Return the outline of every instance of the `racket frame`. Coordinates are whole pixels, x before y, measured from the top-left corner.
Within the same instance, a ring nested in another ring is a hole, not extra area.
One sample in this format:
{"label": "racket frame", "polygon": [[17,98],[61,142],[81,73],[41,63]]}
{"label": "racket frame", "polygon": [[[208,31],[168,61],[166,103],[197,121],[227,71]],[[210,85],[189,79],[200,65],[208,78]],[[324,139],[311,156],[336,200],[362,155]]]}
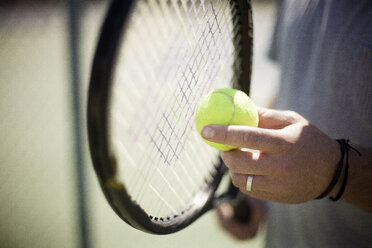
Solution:
{"label": "racket frame", "polygon": [[[117,165],[116,158],[110,152],[110,148],[108,128],[109,124],[109,101],[114,69],[121,40],[125,26],[136,0],[113,0],[108,10],[100,35],[92,67],[88,96],[87,123],[89,144],[93,165],[105,196],[113,209],[121,219],[133,227],[152,234],[167,234],[176,232],[189,225],[206,212],[221,202],[235,196],[238,190],[230,185],[229,192],[216,197],[216,191],[226,170],[221,158],[216,166],[216,172],[212,177],[211,183],[197,194],[184,209],[179,209],[180,215],[163,218],[151,217],[139,206],[131,198],[123,184],[116,180],[117,172]],[[239,40],[235,45],[239,47],[238,59],[242,70],[233,86],[249,93],[252,57],[252,17],[250,0],[230,0],[238,5],[239,30],[234,33],[241,36]]]}

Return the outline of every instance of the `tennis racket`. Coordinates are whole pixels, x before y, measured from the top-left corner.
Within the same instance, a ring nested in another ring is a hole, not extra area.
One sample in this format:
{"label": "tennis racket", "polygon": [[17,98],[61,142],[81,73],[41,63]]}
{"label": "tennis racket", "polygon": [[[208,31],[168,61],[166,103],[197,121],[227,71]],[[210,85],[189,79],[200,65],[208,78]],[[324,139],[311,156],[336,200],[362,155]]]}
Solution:
{"label": "tennis racket", "polygon": [[101,32],[92,67],[88,100],[88,131],[90,150],[94,167],[104,194],[114,211],[128,224],[143,231],[156,234],[167,234],[181,230],[221,202],[238,198],[238,190],[231,185],[223,192],[217,191],[226,169],[216,150],[205,144],[199,136],[194,126],[194,112],[199,101],[205,94],[213,89],[225,87],[234,87],[249,93],[252,61],[252,40],[253,34],[251,5],[249,0],[113,0],[109,8]]}

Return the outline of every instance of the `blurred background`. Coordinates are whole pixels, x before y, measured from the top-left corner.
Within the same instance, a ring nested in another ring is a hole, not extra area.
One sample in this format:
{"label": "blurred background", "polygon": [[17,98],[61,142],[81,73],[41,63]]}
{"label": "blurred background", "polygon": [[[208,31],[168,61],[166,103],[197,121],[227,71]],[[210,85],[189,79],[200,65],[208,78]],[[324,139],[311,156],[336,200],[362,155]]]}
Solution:
{"label": "blurred background", "polygon": [[[233,239],[219,227],[214,211],[209,213],[184,230],[175,234],[164,236],[156,236],[143,233],[132,228],[119,219],[109,206],[100,189],[93,170],[87,145],[85,126],[85,117],[86,99],[90,68],[99,32],[109,1],[88,1],[36,0],[22,1],[0,0],[0,248],[85,247],[83,248],[149,247],[153,248],[160,247],[262,247],[264,243],[265,228],[263,227],[258,236],[250,241],[240,242]],[[266,58],[275,16],[275,2],[254,0],[253,5],[255,37],[252,97],[257,104],[263,106],[270,106],[277,89],[278,69]],[[76,127],[74,113],[77,103],[81,112],[77,120],[81,125],[81,137],[82,157],[77,156],[76,148]],[[74,88],[80,90],[78,98],[72,93]]]}

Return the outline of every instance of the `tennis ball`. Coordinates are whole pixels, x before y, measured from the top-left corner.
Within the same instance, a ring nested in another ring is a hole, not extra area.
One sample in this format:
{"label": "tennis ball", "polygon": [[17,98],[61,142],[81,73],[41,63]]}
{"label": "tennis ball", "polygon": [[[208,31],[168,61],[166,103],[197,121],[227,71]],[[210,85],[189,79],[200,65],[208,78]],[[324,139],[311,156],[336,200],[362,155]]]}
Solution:
{"label": "tennis ball", "polygon": [[[196,129],[201,137],[201,131],[204,126],[212,124],[219,125],[244,125],[258,127],[258,113],[255,105],[249,97],[243,92],[239,90],[228,88],[224,88],[222,89],[217,89],[210,92],[202,98],[197,107],[195,115],[195,119]],[[235,149],[236,147],[228,145],[211,142],[203,139],[208,145],[223,151]]]}

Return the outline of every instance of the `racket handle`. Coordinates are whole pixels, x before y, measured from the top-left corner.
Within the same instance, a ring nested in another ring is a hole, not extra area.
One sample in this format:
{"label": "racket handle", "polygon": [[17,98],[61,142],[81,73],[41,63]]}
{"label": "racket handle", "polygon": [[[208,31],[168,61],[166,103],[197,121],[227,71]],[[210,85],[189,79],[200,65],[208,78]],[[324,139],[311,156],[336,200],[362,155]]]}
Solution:
{"label": "racket handle", "polygon": [[250,221],[251,215],[251,207],[246,198],[240,193],[233,205],[234,211],[234,219],[238,221],[238,222],[245,223]]}

